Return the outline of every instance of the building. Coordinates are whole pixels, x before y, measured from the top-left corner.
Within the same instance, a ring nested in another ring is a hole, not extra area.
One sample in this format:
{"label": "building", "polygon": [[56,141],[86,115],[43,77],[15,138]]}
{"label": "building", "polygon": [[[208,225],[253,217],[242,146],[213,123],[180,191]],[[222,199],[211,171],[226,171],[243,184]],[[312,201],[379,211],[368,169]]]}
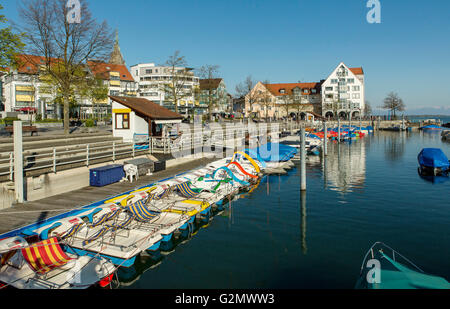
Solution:
{"label": "building", "polygon": [[189,68],[177,67],[173,71],[172,67],[162,66],[157,66],[153,63],[143,63],[131,66],[131,73],[133,77],[138,83],[138,97],[144,98],[157,103],[171,110],[175,110],[175,104],[166,91],[165,86],[171,84],[175,75],[178,80],[179,93],[182,97],[176,103],[178,107],[178,112],[187,116],[196,113],[203,113],[205,106],[201,107],[197,95],[199,92],[199,78],[195,76],[193,70]]}
{"label": "building", "polygon": [[175,124],[181,123],[183,116],[176,113],[144,98],[115,96],[110,96],[110,99],[113,101],[112,106],[112,119],[113,137],[122,137],[124,141],[129,142],[135,140],[136,135],[153,136],[162,136],[163,128],[164,125]]}
{"label": "building", "polygon": [[322,85],[322,115],[328,118],[333,118],[338,116],[341,118],[348,119],[350,115],[353,119],[364,115],[365,103],[364,73],[362,68],[348,68],[342,61],[325,81]]}
{"label": "building", "polygon": [[[18,67],[12,70],[3,77],[4,89],[4,108],[5,112],[35,113],[40,114],[43,118],[60,119],[63,115],[62,105],[58,103],[57,97],[58,90],[50,85],[46,73],[45,65],[46,61],[45,57],[32,55],[18,55]],[[121,53],[117,36],[114,49],[111,55],[109,63],[92,60],[87,61],[81,69],[86,73],[86,78],[91,78],[96,77],[103,81],[103,85],[107,87],[107,94],[112,95],[116,95],[137,96],[137,85],[126,66]],[[74,99],[76,103],[71,109],[72,116],[83,119],[99,116],[102,118],[108,114],[111,114],[111,102],[108,98],[97,101],[93,99],[76,94]],[[58,59],[51,59],[51,61],[58,62]]]}
{"label": "building", "polygon": [[232,97],[228,93],[226,89],[226,84],[222,78],[217,78],[215,79],[200,79],[200,102],[199,106],[203,109],[202,113],[204,114],[208,113],[208,108],[210,101],[213,106],[212,107],[211,113],[217,114],[218,113],[232,113]]}
{"label": "building", "polygon": [[3,112],[5,110],[3,94],[3,76],[7,73],[0,71],[0,112]]}
{"label": "building", "polygon": [[245,97],[245,116],[248,117],[270,118],[297,117],[304,119],[325,117],[330,118],[334,118],[338,116],[344,119],[360,117],[358,115],[364,115],[365,102],[364,73],[362,67],[354,68],[348,68],[342,61],[327,78],[319,82],[305,83],[294,83],[266,84],[259,81],[252,90]]}
{"label": "building", "polygon": [[266,117],[278,119],[284,117],[299,117],[304,119],[309,111],[310,112],[321,114],[321,83],[293,83],[265,84],[259,81],[250,93],[245,96],[245,113],[246,117],[255,117],[264,118]]}

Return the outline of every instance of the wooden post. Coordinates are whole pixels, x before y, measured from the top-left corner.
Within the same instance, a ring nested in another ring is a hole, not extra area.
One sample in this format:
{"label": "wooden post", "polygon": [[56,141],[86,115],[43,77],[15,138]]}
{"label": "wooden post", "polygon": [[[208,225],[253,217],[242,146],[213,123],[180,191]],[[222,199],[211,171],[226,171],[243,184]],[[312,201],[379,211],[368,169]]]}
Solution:
{"label": "wooden post", "polygon": [[53,171],[56,175],[56,148],[53,148]]}
{"label": "wooden post", "polygon": [[22,128],[22,121],[13,121],[14,143],[14,173],[15,195],[16,200],[19,204],[24,202],[24,192],[23,157],[23,151]]}
{"label": "wooden post", "polygon": [[89,167],[89,144],[87,144],[86,147],[86,166]]}
{"label": "wooden post", "polygon": [[301,129],[301,139],[300,156],[301,164],[300,164],[301,184],[301,191],[306,191],[306,155],[305,136],[305,129],[303,126]]}
{"label": "wooden post", "polygon": [[328,136],[327,132],[328,134],[327,124],[325,120],[324,123],[324,132],[323,149],[324,155],[327,156],[327,147]]}

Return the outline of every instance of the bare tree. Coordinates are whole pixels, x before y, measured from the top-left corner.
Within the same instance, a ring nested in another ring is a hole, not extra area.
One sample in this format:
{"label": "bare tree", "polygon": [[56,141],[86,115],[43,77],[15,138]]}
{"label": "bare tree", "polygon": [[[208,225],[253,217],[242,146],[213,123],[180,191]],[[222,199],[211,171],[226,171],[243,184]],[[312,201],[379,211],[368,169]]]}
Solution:
{"label": "bare tree", "polygon": [[[265,119],[267,122],[269,108],[273,106],[273,97],[270,92],[266,89],[265,91],[260,91],[256,92],[256,100],[259,106],[260,105],[264,109],[265,115]],[[270,81],[266,80],[261,83],[265,84],[263,85],[270,84]]]}
{"label": "bare tree", "polygon": [[237,97],[245,97],[245,105],[249,104],[249,106],[248,113],[251,114],[253,110],[253,106],[256,102],[257,98],[257,94],[253,91],[252,91],[256,84],[256,82],[252,79],[251,75],[249,75],[244,82],[242,82],[236,86],[236,91]]}
{"label": "bare tree", "polygon": [[68,17],[74,8],[67,7],[67,0],[23,0],[18,11],[23,23],[22,32],[26,33],[25,40],[27,51],[30,55],[42,56],[42,58],[26,56],[28,62],[40,69],[44,74],[49,75],[61,94],[64,114],[64,133],[69,135],[69,112],[70,96],[74,89],[86,83],[86,75],[79,72],[84,67],[88,59],[106,61],[107,57],[112,49],[113,35],[106,22],[98,24],[92,15],[85,0],[80,0],[81,7],[79,13],[81,17],[81,23],[71,21]]}
{"label": "bare tree", "polygon": [[187,64],[185,57],[180,55],[180,51],[175,51],[175,53],[166,61],[165,66],[169,67],[169,71],[171,82],[162,84],[162,88],[165,93],[166,100],[167,100],[173,104],[175,108],[175,112],[178,113],[178,109],[179,101],[185,98],[193,95],[192,91],[186,91],[185,86],[188,78],[193,78],[193,74],[192,74],[190,69],[186,68]]}
{"label": "bare tree", "polygon": [[398,95],[397,93],[391,92],[390,92],[384,100],[383,103],[382,108],[385,109],[392,111],[394,116],[394,120],[396,117],[396,112],[399,111],[404,111],[405,109],[405,105],[403,101]]}
{"label": "bare tree", "polygon": [[201,82],[201,92],[204,99],[206,96],[206,100],[208,107],[208,118],[211,122],[212,118],[212,109],[218,105],[224,98],[221,93],[219,93],[216,79],[218,76],[220,66],[216,65],[204,65],[199,70],[199,76],[203,79]]}
{"label": "bare tree", "polygon": [[369,101],[365,101],[364,111],[364,115],[367,116],[371,116],[372,114],[372,109],[371,105]]}

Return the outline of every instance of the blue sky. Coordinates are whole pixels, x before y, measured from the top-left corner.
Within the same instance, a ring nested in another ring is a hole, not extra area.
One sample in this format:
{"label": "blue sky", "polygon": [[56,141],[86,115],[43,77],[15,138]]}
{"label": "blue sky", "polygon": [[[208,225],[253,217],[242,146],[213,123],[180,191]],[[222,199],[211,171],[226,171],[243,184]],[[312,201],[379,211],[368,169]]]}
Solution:
{"label": "blue sky", "polygon": [[[255,80],[269,80],[274,83],[281,82],[309,82],[325,79],[341,60],[352,68],[362,66],[366,75],[366,98],[374,108],[381,105],[384,98],[389,91],[396,91],[407,105],[409,113],[450,113],[450,0],[381,0],[381,24],[369,24],[365,18],[369,10],[366,6],[367,0],[226,0],[222,1],[190,0],[166,0],[162,1],[144,0],[88,0],[93,15],[100,21],[106,20],[111,28],[119,30],[121,48],[128,66],[142,62],[154,62],[161,65],[176,50],[180,50],[191,67],[198,68],[206,64],[217,64],[230,92],[234,93],[235,85],[251,74]],[[18,22],[16,0],[0,1],[5,8],[4,15]]]}

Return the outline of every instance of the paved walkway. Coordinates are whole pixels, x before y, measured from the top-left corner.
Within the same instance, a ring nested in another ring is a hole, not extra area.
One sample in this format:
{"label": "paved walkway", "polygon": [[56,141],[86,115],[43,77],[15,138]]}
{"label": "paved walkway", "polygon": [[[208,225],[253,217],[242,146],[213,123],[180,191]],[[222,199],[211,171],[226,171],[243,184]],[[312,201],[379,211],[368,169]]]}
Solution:
{"label": "paved walkway", "polygon": [[197,160],[171,167],[164,171],[158,172],[150,176],[143,176],[133,183],[125,182],[112,184],[104,187],[88,187],[36,201],[16,205],[12,208],[0,211],[0,234],[6,233],[13,230],[65,213],[78,208],[98,202],[145,185],[150,184],[205,165],[217,159],[211,159],[204,158]]}

